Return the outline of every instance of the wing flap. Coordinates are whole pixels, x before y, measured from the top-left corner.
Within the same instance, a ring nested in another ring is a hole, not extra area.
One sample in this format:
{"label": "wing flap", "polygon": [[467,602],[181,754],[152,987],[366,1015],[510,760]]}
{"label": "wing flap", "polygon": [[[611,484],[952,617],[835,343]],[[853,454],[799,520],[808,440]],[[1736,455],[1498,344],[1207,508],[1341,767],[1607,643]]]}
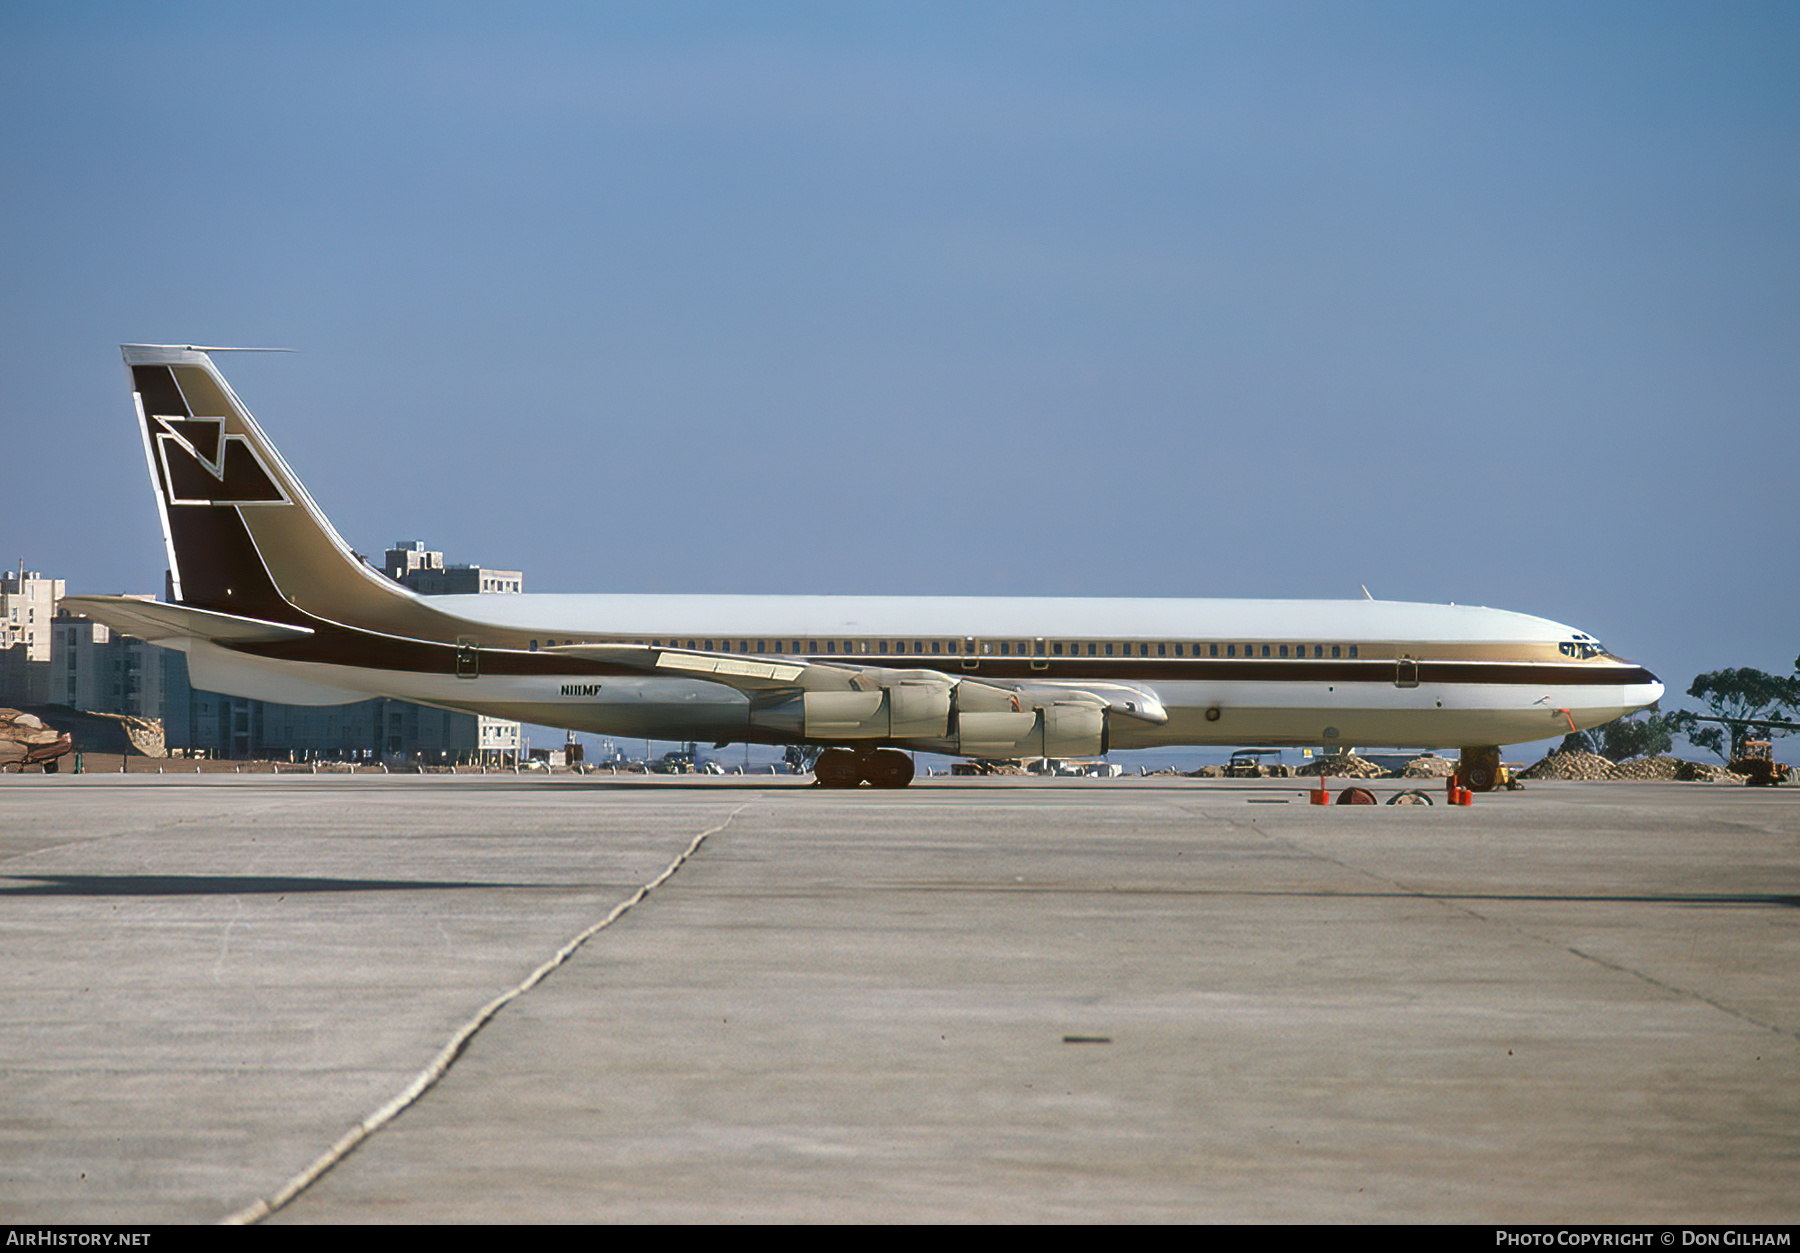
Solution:
{"label": "wing flap", "polygon": [[869,678],[873,668],[849,667],[797,660],[790,661],[693,650],[682,650],[630,644],[580,644],[555,646],[547,651],[558,654],[601,660],[638,669],[646,673],[697,678],[717,682],[745,692],[785,689],[826,690],[868,690],[878,685]]}

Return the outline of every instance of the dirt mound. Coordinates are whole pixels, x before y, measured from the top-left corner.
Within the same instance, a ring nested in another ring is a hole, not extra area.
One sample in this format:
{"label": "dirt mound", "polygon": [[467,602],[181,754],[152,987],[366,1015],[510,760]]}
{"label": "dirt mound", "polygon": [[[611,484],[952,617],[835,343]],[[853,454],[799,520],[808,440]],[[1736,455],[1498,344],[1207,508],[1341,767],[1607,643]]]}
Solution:
{"label": "dirt mound", "polygon": [[1589,781],[1604,780],[1618,777],[1614,763],[1596,754],[1578,751],[1552,753],[1520,773],[1519,778],[1529,780],[1556,780]]}
{"label": "dirt mound", "polygon": [[1673,780],[1679,778],[1679,770],[1685,763],[1671,756],[1662,755],[1630,759],[1616,764],[1614,777],[1621,779],[1644,780]]}
{"label": "dirt mound", "polygon": [[69,735],[45,724],[43,720],[31,713],[9,708],[0,708],[0,768],[21,769],[26,766],[51,762],[73,750]]}
{"label": "dirt mound", "polygon": [[1384,777],[1387,772],[1378,764],[1350,754],[1337,754],[1327,757],[1317,758],[1298,767],[1294,773],[1300,776],[1321,776],[1370,779]]}
{"label": "dirt mound", "polygon": [[26,707],[26,712],[36,716],[46,724],[71,735],[76,752],[131,754],[160,758],[167,756],[163,725],[160,719],[82,711],[60,705],[34,705]]}
{"label": "dirt mound", "polygon": [[1673,778],[1682,781],[1709,782],[1744,782],[1745,776],[1732,773],[1723,765],[1704,763],[1681,761]]}
{"label": "dirt mound", "polygon": [[1583,752],[1559,752],[1551,754],[1519,774],[1521,779],[1588,781],[1611,780],[1638,781],[1743,782],[1743,776],[1730,773],[1724,766],[1686,761],[1665,755],[1632,759],[1615,764],[1600,756]]}
{"label": "dirt mound", "polygon": [[1455,773],[1456,764],[1453,760],[1432,755],[1425,755],[1409,761],[1398,776],[1405,778],[1446,778]]}

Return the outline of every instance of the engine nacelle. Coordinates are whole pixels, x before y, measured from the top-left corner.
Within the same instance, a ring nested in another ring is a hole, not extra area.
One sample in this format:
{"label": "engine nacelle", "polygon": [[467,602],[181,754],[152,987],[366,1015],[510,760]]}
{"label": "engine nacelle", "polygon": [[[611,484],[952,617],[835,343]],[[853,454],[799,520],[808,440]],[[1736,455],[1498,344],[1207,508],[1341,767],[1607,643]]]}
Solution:
{"label": "engine nacelle", "polygon": [[784,739],[831,743],[866,741],[901,742],[967,756],[984,758],[1083,757],[1105,754],[1108,746],[1107,707],[1091,700],[1061,700],[966,680],[955,685],[926,679],[899,679],[875,690],[784,690],[753,693],[751,698],[750,725]]}
{"label": "engine nacelle", "polygon": [[940,737],[949,734],[953,689],[949,684],[903,681],[887,688],[891,733],[895,739],[916,739]]}
{"label": "engine nacelle", "polygon": [[996,712],[968,711],[959,713],[955,752],[965,756],[984,758],[1075,757],[1099,756],[1107,751],[1106,710],[1086,703],[1055,703],[1035,709]]}
{"label": "engine nacelle", "polygon": [[1041,720],[1037,709],[1018,712],[963,712],[959,714],[955,752],[965,756],[989,758],[1015,758],[1042,755]]}
{"label": "engine nacelle", "polygon": [[1107,709],[1084,704],[1057,703],[1044,708],[1044,742],[1043,755],[1049,757],[1084,757],[1101,755],[1108,752]]}
{"label": "engine nacelle", "polygon": [[887,738],[891,721],[888,714],[886,692],[878,689],[874,691],[808,691],[802,694],[803,734],[807,739],[826,740]]}
{"label": "engine nacelle", "polygon": [[916,739],[942,738],[950,733],[951,689],[949,684],[903,681],[886,688],[869,691],[785,691],[752,698],[750,720],[753,726],[798,739],[821,741]]}

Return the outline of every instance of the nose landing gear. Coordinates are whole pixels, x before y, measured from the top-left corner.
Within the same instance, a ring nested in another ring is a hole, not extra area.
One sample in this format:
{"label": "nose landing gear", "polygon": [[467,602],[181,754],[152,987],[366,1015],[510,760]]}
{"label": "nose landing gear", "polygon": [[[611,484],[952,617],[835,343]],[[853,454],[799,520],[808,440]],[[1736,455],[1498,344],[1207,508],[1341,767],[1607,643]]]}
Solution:
{"label": "nose landing gear", "polygon": [[1501,749],[1497,746],[1466,746],[1461,749],[1456,774],[1462,786],[1473,792],[1490,792],[1501,783]]}

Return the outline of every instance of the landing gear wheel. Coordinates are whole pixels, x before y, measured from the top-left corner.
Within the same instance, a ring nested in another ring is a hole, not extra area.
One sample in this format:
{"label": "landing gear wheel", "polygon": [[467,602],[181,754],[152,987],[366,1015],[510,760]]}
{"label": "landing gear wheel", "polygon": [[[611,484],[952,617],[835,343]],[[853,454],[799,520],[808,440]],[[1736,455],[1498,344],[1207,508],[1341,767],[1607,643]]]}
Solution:
{"label": "landing gear wheel", "polygon": [[1473,792],[1490,792],[1499,784],[1501,765],[1499,747],[1495,746],[1462,747],[1456,775],[1462,786]]}
{"label": "landing gear wheel", "polygon": [[822,751],[815,762],[813,771],[816,784],[821,787],[842,788],[852,788],[858,786],[862,779],[857,754],[846,748],[829,748]]}
{"label": "landing gear wheel", "polygon": [[913,761],[906,753],[893,749],[884,748],[877,750],[862,760],[861,777],[873,787],[884,788],[898,788],[907,786],[914,778],[915,770]]}

